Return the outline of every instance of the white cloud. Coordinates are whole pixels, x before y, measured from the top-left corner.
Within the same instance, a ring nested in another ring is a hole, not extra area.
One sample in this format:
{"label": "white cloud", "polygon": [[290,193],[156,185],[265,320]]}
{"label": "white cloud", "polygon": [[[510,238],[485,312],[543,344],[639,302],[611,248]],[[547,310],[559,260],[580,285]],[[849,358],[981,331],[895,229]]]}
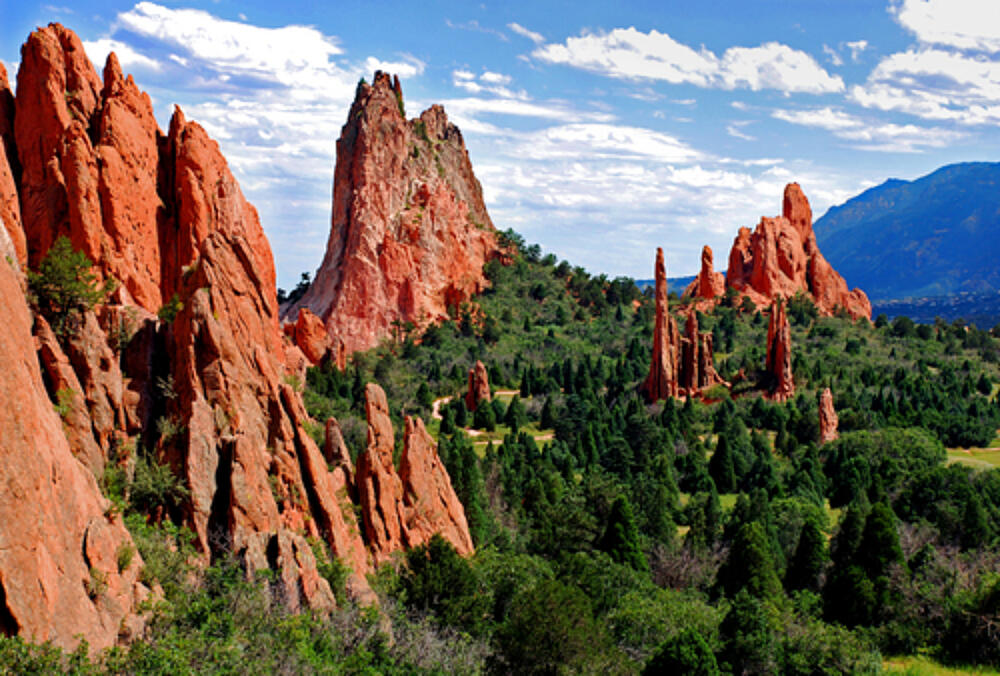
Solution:
{"label": "white cloud", "polygon": [[742,128],[749,124],[749,121],[739,121],[726,126],[726,130],[729,135],[742,140],[749,141],[757,141],[756,137],[750,135],[742,131]]}
{"label": "white cloud", "polygon": [[368,57],[364,63],[364,68],[365,72],[372,73],[379,70],[404,78],[411,78],[423,73],[426,65],[420,60],[412,56],[406,55],[403,61],[393,62],[380,60],[374,57]]}
{"label": "white cloud", "polygon": [[869,43],[865,40],[861,39],[856,41],[850,41],[843,44],[851,53],[852,61],[857,62],[864,51],[869,47]]}
{"label": "white cloud", "polygon": [[924,43],[945,45],[956,48],[994,52],[1000,51],[1000,23],[997,4],[990,0],[896,0],[890,8],[890,12],[901,25],[914,33],[919,40]]}
{"label": "white cloud", "polygon": [[514,99],[525,101],[529,98],[525,91],[515,91],[506,86],[511,83],[512,78],[505,74],[489,71],[485,71],[477,77],[474,73],[463,70],[455,70],[452,74],[452,85],[473,94],[490,94],[505,99]]}
{"label": "white cloud", "polygon": [[545,37],[541,34],[531,30],[515,22],[507,23],[507,27],[512,31],[517,34],[527,38],[536,44],[539,44],[545,41]]}
{"label": "white cloud", "polygon": [[839,76],[831,76],[808,54],[773,41],[757,47],[730,47],[719,57],[704,47],[697,50],[675,40],[667,34],[655,30],[645,33],[631,27],[626,29],[618,28],[606,33],[588,33],[569,38],[562,44],[549,44],[538,47],[532,54],[535,58],[551,63],[568,65],[604,75],[624,79],[645,79],[660,80],[675,84],[685,83],[701,87],[729,89],[747,88],[752,90],[771,89],[787,92],[825,93],[842,91],[845,85]]}
{"label": "white cloud", "polygon": [[108,54],[114,51],[124,72],[128,72],[134,69],[139,70],[147,70],[157,71],[161,69],[161,64],[157,61],[141,54],[128,45],[118,40],[105,38],[92,41],[84,41],[84,47],[87,54],[99,71],[104,67]]}
{"label": "white cloud", "polygon": [[773,118],[799,125],[823,129],[829,131],[839,138],[854,142],[853,147],[862,150],[889,152],[919,152],[924,148],[936,148],[945,147],[963,137],[963,133],[941,128],[925,127],[910,124],[904,125],[876,122],[872,124],[863,119],[849,114],[842,110],[825,107],[816,109],[789,111],[785,110],[777,110],[772,113]]}
{"label": "white cloud", "polygon": [[889,111],[898,111],[933,120],[949,120],[968,125],[1000,123],[1000,62],[981,56],[971,56],[956,52],[929,48],[892,54],[881,61],[863,85],[851,87],[850,98],[866,107]]}
{"label": "white cloud", "polygon": [[695,161],[704,155],[675,137],[648,129],[629,126],[594,123],[577,123],[551,127],[528,135],[517,152],[518,156],[533,159],[574,158],[603,159],[630,157],[669,163],[683,163]]}
{"label": "white cloud", "polygon": [[480,75],[480,80],[487,83],[505,85],[510,83],[512,79],[510,76],[501,73],[486,71]]}
{"label": "white cloud", "polygon": [[828,56],[829,62],[835,67],[843,65],[843,61],[838,52],[826,44],[823,44],[822,48],[824,53]]}

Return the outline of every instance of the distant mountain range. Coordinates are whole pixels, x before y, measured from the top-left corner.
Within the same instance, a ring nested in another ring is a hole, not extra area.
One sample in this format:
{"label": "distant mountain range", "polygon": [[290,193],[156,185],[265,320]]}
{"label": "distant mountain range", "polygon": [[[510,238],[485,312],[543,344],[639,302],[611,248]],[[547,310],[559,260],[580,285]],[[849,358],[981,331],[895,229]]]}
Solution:
{"label": "distant mountain range", "polygon": [[1000,163],[977,162],[948,165],[914,181],[891,179],[830,210],[813,224],[820,248],[833,267],[844,276],[850,286],[862,288],[876,305],[885,300],[999,291],[1000,285]]}

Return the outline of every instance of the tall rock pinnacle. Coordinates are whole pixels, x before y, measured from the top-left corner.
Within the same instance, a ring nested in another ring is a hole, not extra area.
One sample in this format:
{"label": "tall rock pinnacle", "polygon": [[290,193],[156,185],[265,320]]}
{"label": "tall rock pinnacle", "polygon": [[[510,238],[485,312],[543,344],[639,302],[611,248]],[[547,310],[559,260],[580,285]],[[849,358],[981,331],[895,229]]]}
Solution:
{"label": "tall rock pinnacle", "polygon": [[772,304],[768,330],[766,358],[766,370],[772,377],[774,385],[770,395],[775,401],[782,402],[791,398],[795,391],[792,366],[791,345],[791,332],[784,301],[779,298]]}
{"label": "tall rock pinnacle", "polygon": [[496,236],[459,129],[448,121],[443,108],[436,104],[411,121],[404,118],[402,93],[397,79],[377,71],[371,84],[361,82],[337,146],[331,230],[325,257],[308,291],[300,300],[283,310],[284,318],[294,320],[300,307],[307,307],[322,319],[332,337],[342,340],[348,352],[369,348],[392,334],[393,327],[409,321],[420,327],[448,317],[448,308],[457,306],[488,285],[481,268],[497,251]]}
{"label": "tall rock pinnacle", "polygon": [[651,402],[679,395],[678,376],[678,363],[680,339],[676,323],[670,314],[668,306],[666,273],[662,248],[657,247],[655,267],[655,317],[652,359],[648,376],[642,387],[646,397]]}

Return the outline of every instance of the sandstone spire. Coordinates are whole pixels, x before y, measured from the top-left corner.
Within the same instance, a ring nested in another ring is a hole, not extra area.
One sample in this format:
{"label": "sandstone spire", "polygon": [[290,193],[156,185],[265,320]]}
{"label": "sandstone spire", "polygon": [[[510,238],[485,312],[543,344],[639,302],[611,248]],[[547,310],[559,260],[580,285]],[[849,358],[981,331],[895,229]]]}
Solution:
{"label": "sandstone spire", "polygon": [[448,317],[449,306],[455,308],[487,286],[482,265],[497,253],[496,235],[459,130],[449,122],[442,107],[434,105],[412,121],[404,119],[401,89],[388,74],[377,71],[371,84],[361,83],[337,145],[332,222],[326,254],[312,285],[299,301],[283,310],[285,318],[293,321],[300,307],[307,307],[322,319],[330,333],[343,339],[347,352],[369,348],[390,335],[397,324],[411,322],[420,327]]}
{"label": "sandstone spire", "polygon": [[770,395],[775,401],[782,402],[791,398],[794,394],[794,385],[792,367],[791,344],[791,332],[784,302],[779,298],[772,304],[768,330],[766,361],[766,370],[771,376],[773,380],[773,387]]}
{"label": "sandstone spire", "polygon": [[818,402],[818,409],[820,433],[820,441],[824,443],[835,440],[839,437],[838,428],[839,421],[834,406],[832,392],[828,386],[820,394]]}
{"label": "sandstone spire", "polygon": [[655,265],[655,317],[652,360],[648,377],[641,388],[650,402],[679,396],[678,369],[680,339],[675,321],[669,312],[666,275],[662,248],[658,247]]}
{"label": "sandstone spire", "polygon": [[714,271],[714,263],[713,250],[706,244],[702,249],[700,273],[684,292],[684,296],[698,299],[713,300],[724,295],[726,286],[725,277],[722,273]]}
{"label": "sandstone spire", "polygon": [[477,360],[475,366],[468,371],[468,386],[465,401],[467,410],[471,412],[475,411],[481,401],[489,401],[491,397],[491,392],[488,377],[488,373],[484,364],[479,360]]}

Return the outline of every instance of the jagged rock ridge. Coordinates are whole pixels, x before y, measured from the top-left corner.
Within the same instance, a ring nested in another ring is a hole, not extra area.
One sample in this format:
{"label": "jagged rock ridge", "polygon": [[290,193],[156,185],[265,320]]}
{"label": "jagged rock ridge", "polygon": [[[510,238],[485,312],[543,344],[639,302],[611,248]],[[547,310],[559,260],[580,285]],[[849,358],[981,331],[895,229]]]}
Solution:
{"label": "jagged rock ridge", "polygon": [[[774,218],[762,217],[753,233],[748,227],[740,228],[730,253],[725,287],[747,296],[760,308],[768,307],[777,298],[790,298],[799,293],[809,294],[821,314],[828,316],[842,309],[855,319],[871,317],[871,305],[865,293],[859,289],[849,290],[845,281],[824,258],[818,247],[812,225],[812,212],[808,201],[797,183],[789,183],[784,190],[782,215]],[[708,258],[703,250],[701,271],[696,281],[685,291],[686,296],[718,302],[725,290],[718,286],[719,276],[711,270],[710,249]]]}
{"label": "jagged rock ridge", "polygon": [[[2,343],[0,383],[7,401],[22,400],[11,393],[28,388],[26,405],[3,411],[5,435],[0,445],[6,472],[19,487],[0,503],[0,541],[16,542],[18,551],[0,549],[0,623],[3,631],[50,639],[70,648],[81,634],[97,648],[114,643],[121,629],[141,624],[135,613],[144,588],[135,582],[142,564],[111,574],[117,548],[132,543],[122,524],[109,516],[95,480],[109,462],[129,463],[139,439],[158,462],[169,464],[191,492],[182,504],[152,515],[186,522],[194,531],[204,560],[232,551],[249,570],[273,569],[280,597],[292,607],[331,608],[335,602],[329,583],[319,575],[308,535],[322,540],[353,569],[347,587],[356,598],[373,600],[364,574],[392,547],[374,546],[374,537],[355,520],[356,487],[348,456],[331,423],[325,455],[305,431],[307,416],[299,393],[284,378],[292,367],[279,325],[273,259],[255,209],[245,200],[214,140],[176,109],[166,135],[157,128],[148,97],[121,73],[115,54],[109,55],[101,83],[75,34],[56,23],[33,32],[24,46],[13,108],[5,78],[0,78],[0,241],[4,311],[12,324]],[[89,256],[100,276],[121,282],[112,302],[82,316],[79,330],[58,338],[40,316],[33,322],[24,297],[21,264],[36,266],[61,234]],[[408,542],[426,541],[437,527],[465,553],[472,551],[461,508],[432,446],[416,436],[408,470],[403,468]],[[86,571],[93,569],[106,584],[105,592],[90,599]],[[176,295],[178,302],[164,320],[153,314]],[[61,425],[52,410],[55,403],[65,415]],[[37,560],[25,561],[20,550],[37,553]]]}
{"label": "jagged rock ridge", "polygon": [[285,319],[294,321],[300,308],[308,308],[322,319],[332,337],[342,340],[348,352],[369,348],[408,321],[419,327],[447,318],[449,307],[456,307],[487,286],[482,265],[497,254],[497,239],[459,129],[449,122],[442,106],[434,105],[412,121],[404,119],[399,81],[377,71],[371,84],[361,83],[337,144],[331,231],[325,256],[306,295],[282,311]]}

